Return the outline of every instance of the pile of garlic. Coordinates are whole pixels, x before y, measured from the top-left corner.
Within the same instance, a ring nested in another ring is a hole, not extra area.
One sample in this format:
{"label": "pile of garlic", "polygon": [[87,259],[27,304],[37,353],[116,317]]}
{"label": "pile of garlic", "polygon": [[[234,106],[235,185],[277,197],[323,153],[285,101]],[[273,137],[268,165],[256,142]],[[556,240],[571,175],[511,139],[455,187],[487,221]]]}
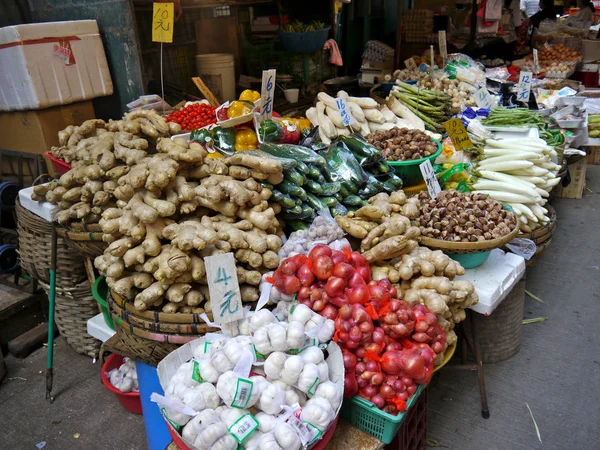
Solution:
{"label": "pile of garlic", "polygon": [[233,450],[240,446],[245,449],[297,450],[316,439],[327,430],[342,402],[343,386],[329,380],[330,371],[322,349],[332,338],[335,328],[333,321],[324,319],[304,305],[294,305],[290,312],[289,304],[284,304],[276,317],[271,311],[263,310],[247,315],[246,325],[239,326],[239,330],[248,333],[232,337],[219,334],[207,334],[204,344],[196,347],[191,360],[180,365],[169,381],[165,393],[165,415],[171,423],[180,426],[183,439],[193,449]]}
{"label": "pile of garlic", "polygon": [[135,362],[129,358],[125,357],[123,359],[123,363],[119,368],[113,369],[106,374],[111,384],[120,391],[125,393],[133,391],[137,392],[139,390],[138,379]]}

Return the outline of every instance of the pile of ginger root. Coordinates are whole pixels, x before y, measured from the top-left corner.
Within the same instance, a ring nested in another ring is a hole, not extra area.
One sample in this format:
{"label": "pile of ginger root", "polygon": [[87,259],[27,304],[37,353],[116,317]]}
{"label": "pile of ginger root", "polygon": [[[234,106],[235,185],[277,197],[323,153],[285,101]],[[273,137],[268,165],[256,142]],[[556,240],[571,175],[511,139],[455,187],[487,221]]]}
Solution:
{"label": "pile of ginger root", "polygon": [[[438,322],[446,334],[446,348],[456,343],[455,325],[466,318],[465,309],[477,303],[478,297],[473,285],[468,281],[454,279],[466,272],[461,265],[439,250],[433,251],[418,244],[420,230],[415,221],[419,215],[419,201],[417,197],[407,198],[403,191],[399,190],[390,194],[380,193],[369,199],[369,204],[345,216],[336,216],[336,221],[346,233],[360,241],[360,251],[370,264],[372,280],[389,279],[398,291],[398,298],[405,300],[412,306],[419,303],[424,305],[437,316]],[[443,360],[444,351],[438,357],[435,364],[440,364]]]}
{"label": "pile of ginger root", "polygon": [[109,287],[117,294],[133,304],[137,310],[159,310],[170,313],[211,313],[212,309],[208,290],[204,258],[228,252],[233,252],[243,302],[256,302],[259,297],[259,286],[263,274],[279,266],[278,252],[282,245],[280,225],[275,216],[280,210],[278,205],[268,202],[273,192],[261,184],[260,179],[270,184],[279,184],[283,179],[281,163],[276,160],[240,152],[230,157],[221,159],[209,158],[206,150],[198,143],[188,143],[180,138],[159,140],[156,147],[159,153],[143,158],[118,180],[114,193],[116,204],[103,212],[99,224],[102,228],[104,240],[110,243],[103,254],[95,259],[95,266],[106,277]]}
{"label": "pile of ginger root", "polygon": [[100,119],[90,119],[77,126],[71,125],[58,133],[59,145],[50,150],[54,156],[71,164],[72,169],[57,180],[34,188],[32,199],[39,201],[46,201],[59,206],[55,218],[60,225],[68,225],[74,222],[93,224],[99,222],[103,211],[115,205],[116,199],[114,193],[122,176],[127,174],[131,168],[148,155],[154,154],[161,139],[169,139],[171,135],[181,132],[181,128],[178,124],[166,121],[154,111],[137,110],[126,114],[124,119],[106,122]]}

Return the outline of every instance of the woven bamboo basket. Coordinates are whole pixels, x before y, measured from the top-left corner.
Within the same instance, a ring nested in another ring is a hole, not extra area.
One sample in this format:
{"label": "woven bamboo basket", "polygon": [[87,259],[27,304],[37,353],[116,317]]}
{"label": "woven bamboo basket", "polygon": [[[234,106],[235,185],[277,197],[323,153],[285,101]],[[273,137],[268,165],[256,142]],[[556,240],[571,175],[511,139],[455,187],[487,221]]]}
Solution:
{"label": "woven bamboo basket", "polygon": [[131,332],[129,328],[130,326],[119,319],[111,309],[111,314],[113,318],[116,333],[119,339],[129,350],[129,352],[138,358],[143,362],[156,366],[160,361],[170,353],[179,347],[179,345],[151,340],[137,335]]}
{"label": "woven bamboo basket", "polygon": [[[87,321],[91,318],[98,314],[98,309],[97,304],[91,294],[88,282],[85,281],[76,285],[72,284],[67,287],[57,284],[55,296],[55,316],[57,325],[61,335],[65,338],[68,344],[77,352],[94,358],[98,357],[98,353],[101,345],[100,341],[94,338],[87,333]],[[48,296],[50,288],[48,284],[41,282],[43,288]]]}
{"label": "woven bamboo basket", "polygon": [[446,241],[422,236],[418,238],[421,246],[425,246],[435,250],[441,250],[445,253],[450,254],[466,254],[483,252],[502,247],[516,237],[519,231],[518,225],[516,225],[510,233],[504,237],[478,242],[460,242]]}
{"label": "woven bamboo basket", "polygon": [[[15,209],[17,214],[19,241],[19,251],[22,268],[34,278],[45,283],[49,283],[49,273],[51,258],[52,224],[23,207],[17,201]],[[83,258],[69,246],[62,237],[57,236],[57,261],[56,274],[57,286],[63,286],[68,287],[73,286],[87,279]]]}
{"label": "woven bamboo basket", "polygon": [[[163,322],[159,320],[151,319],[140,316],[140,311],[132,311],[122,308],[113,300],[109,297],[108,302],[114,314],[126,323],[135,327],[152,332],[183,335],[188,335],[196,337],[203,335],[208,332],[216,332],[220,330],[210,327],[205,322],[183,323]],[[207,314],[211,320],[212,320],[212,315]],[[128,302],[126,305],[131,306]]]}
{"label": "woven bamboo basket", "polygon": [[57,232],[61,237],[65,239],[66,243],[83,257],[92,259],[98,256],[102,255],[109,243],[102,241],[103,232],[98,224],[91,224],[73,223],[70,229],[57,226]]}
{"label": "woven bamboo basket", "polygon": [[[519,352],[523,334],[523,321],[525,294],[525,277],[523,277],[491,315],[487,316],[470,312],[474,324],[481,352],[482,362],[487,363],[494,363],[507,360]],[[466,319],[463,323],[466,332],[470,332],[470,321]]]}
{"label": "woven bamboo basket", "polygon": [[545,225],[529,233],[519,233],[517,237],[531,240],[535,242],[535,244],[539,246],[543,244],[547,241],[552,238],[553,232],[556,226],[556,212],[552,206],[548,204],[544,205],[548,210],[549,217],[550,221]]}

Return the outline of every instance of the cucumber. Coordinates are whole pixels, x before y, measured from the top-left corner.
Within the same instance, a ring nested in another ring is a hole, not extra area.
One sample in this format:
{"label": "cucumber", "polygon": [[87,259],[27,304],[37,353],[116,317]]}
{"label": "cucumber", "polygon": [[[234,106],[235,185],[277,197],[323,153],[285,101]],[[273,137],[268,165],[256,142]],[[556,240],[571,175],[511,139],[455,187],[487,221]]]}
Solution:
{"label": "cucumber", "polygon": [[395,178],[390,178],[387,180],[383,182],[384,186],[384,189],[388,192],[393,192],[398,190],[402,188],[403,184],[401,179],[399,177],[395,176],[393,177]]}
{"label": "cucumber", "polygon": [[343,181],[341,184],[346,190],[349,194],[348,195],[356,194],[357,193],[359,189],[350,181]]}
{"label": "cucumber", "polygon": [[292,159],[296,161],[300,159],[307,164],[314,164],[320,167],[325,166],[326,162],[324,158],[312,150],[303,146],[290,144],[276,144],[264,143],[260,145],[260,150],[278,157]]}
{"label": "cucumber", "polygon": [[264,182],[260,182],[260,186],[264,189],[274,190],[274,186],[272,184]]}
{"label": "cucumber", "polygon": [[291,183],[285,180],[277,186],[278,190],[284,194],[300,198],[302,200],[306,200],[306,192],[300,186]]}
{"label": "cucumber", "polygon": [[318,176],[320,177],[317,177],[316,181],[321,184],[325,184],[327,182],[326,178],[322,175]]}
{"label": "cucumber", "polygon": [[340,216],[344,216],[348,214],[348,209],[341,203],[337,203],[334,207],[330,207],[330,211],[333,217],[340,215]]}
{"label": "cucumber", "polygon": [[372,175],[370,175],[366,185],[360,190],[359,189],[358,195],[362,198],[366,200],[380,192],[382,192],[385,188],[384,184],[378,180]]}
{"label": "cucumber", "polygon": [[303,162],[299,160],[297,160],[296,163],[297,163],[296,170],[297,170],[303,174],[303,175],[308,176],[310,172],[310,169],[308,165],[307,165]]}
{"label": "cucumber", "polygon": [[292,219],[290,220],[286,220],[286,225],[291,231],[295,231],[304,230],[308,228],[308,226],[305,221],[296,219]]}
{"label": "cucumber", "polygon": [[363,164],[375,163],[383,158],[383,153],[375,147],[356,135],[352,134],[352,135],[343,136],[341,139],[355,156],[360,163]]}
{"label": "cucumber", "polygon": [[295,203],[295,205],[300,206],[302,206],[303,202],[303,200],[299,198],[295,197],[291,197],[292,199]]}
{"label": "cucumber", "polygon": [[323,190],[321,185],[315,181],[308,178],[305,182],[305,189],[312,193],[312,194],[321,195],[323,194]]}
{"label": "cucumber", "polygon": [[306,204],[312,208],[317,211],[321,210],[324,207],[322,202],[315,196],[309,193],[307,196]]}
{"label": "cucumber", "polygon": [[338,192],[334,194],[334,198],[335,198],[340,202],[342,201],[344,196],[339,192]]}
{"label": "cucumber", "polygon": [[363,206],[369,203],[356,195],[350,195],[345,197],[344,197],[342,201],[345,205],[354,206]]}
{"label": "cucumber", "polygon": [[313,215],[314,213],[314,209],[309,206],[308,204],[304,204],[301,208],[301,211],[300,218],[305,219]]}
{"label": "cucumber", "polygon": [[316,180],[317,179],[322,176],[321,172],[320,171],[317,167],[311,166],[310,165],[307,175],[309,177]]}
{"label": "cucumber", "polygon": [[338,200],[334,197],[321,197],[320,199],[321,203],[327,207],[331,207],[330,208],[338,204]]}
{"label": "cucumber", "polygon": [[284,209],[288,209],[292,208],[296,206],[296,202],[293,199],[286,195],[276,190],[273,190],[272,196],[271,198],[276,202],[280,204]]}
{"label": "cucumber", "polygon": [[392,167],[388,165],[386,161],[381,161],[369,167],[367,170],[372,173],[376,175],[381,174],[386,174],[390,172]]}
{"label": "cucumber", "polygon": [[305,178],[304,177],[300,172],[295,169],[288,169],[284,171],[284,179],[290,182],[299,186],[303,186]]}
{"label": "cucumber", "polygon": [[335,194],[340,191],[341,185],[339,182],[330,182],[332,183],[327,183],[320,185],[322,192],[323,195],[330,196]]}
{"label": "cucumber", "polygon": [[294,208],[290,208],[284,212],[289,215],[293,215],[300,216],[298,215],[302,214],[302,207],[300,206],[296,206]]}
{"label": "cucumber", "polygon": [[341,186],[340,187],[339,194],[344,197],[345,197],[351,194],[343,183],[339,185]]}

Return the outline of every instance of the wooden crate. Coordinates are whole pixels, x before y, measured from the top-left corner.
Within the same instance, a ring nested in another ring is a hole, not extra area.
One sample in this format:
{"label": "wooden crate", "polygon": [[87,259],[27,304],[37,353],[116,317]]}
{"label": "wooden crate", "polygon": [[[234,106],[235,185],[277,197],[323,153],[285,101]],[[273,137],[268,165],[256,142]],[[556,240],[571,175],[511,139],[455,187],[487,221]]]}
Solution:
{"label": "wooden crate", "polygon": [[586,148],[585,146],[587,153],[587,164],[592,165],[600,165],[600,147],[596,146],[587,146]]}
{"label": "wooden crate", "polygon": [[583,195],[583,191],[585,187],[587,162],[586,158],[582,158],[582,159],[573,164],[569,165],[568,168],[571,179],[571,183],[565,187],[559,186],[557,193],[557,197],[562,198],[581,199]]}

